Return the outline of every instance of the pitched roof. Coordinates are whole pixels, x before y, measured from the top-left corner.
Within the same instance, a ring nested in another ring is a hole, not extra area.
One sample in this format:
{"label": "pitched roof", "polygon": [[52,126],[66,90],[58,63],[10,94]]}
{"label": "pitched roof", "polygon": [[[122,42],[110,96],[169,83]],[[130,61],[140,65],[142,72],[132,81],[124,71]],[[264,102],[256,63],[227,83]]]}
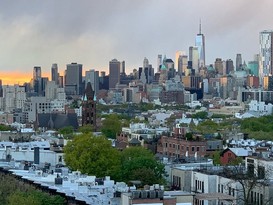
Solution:
{"label": "pitched roof", "polygon": [[132,140],[128,143],[133,144],[141,144],[141,142],[136,138],[132,138]]}
{"label": "pitched roof", "polygon": [[92,88],[92,86],[90,82],[88,82],[85,90],[84,96],[84,100],[90,99],[94,99],[94,92]]}
{"label": "pitched roof", "polygon": [[227,148],[232,151],[235,155],[240,157],[241,155],[241,157],[248,156],[248,150],[247,150],[243,148]]}
{"label": "pitched roof", "polygon": [[51,113],[41,113],[39,114],[38,115],[38,127],[45,127],[49,129],[59,129],[64,127],[71,126],[75,129],[77,129],[79,125],[78,126],[77,114],[75,113],[69,113],[65,114],[55,113],[49,114]]}

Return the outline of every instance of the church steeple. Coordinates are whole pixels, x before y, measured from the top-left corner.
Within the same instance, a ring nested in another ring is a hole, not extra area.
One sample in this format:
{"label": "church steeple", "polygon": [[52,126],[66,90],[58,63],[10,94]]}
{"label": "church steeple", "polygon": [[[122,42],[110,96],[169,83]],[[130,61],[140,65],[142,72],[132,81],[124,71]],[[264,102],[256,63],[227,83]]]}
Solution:
{"label": "church steeple", "polygon": [[94,92],[92,88],[92,86],[90,82],[88,82],[85,90],[84,96],[84,100],[93,100],[94,98]]}
{"label": "church steeple", "polygon": [[82,104],[82,125],[89,125],[93,126],[93,129],[96,130],[96,102],[93,89],[90,82],[88,82],[84,93]]}

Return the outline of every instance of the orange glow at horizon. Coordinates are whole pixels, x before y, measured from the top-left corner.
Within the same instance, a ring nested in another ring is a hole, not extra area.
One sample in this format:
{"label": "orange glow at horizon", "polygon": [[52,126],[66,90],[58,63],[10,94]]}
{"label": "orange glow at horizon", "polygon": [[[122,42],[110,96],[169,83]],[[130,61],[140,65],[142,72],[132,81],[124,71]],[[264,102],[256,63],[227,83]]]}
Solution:
{"label": "orange glow at horizon", "polygon": [[[20,72],[10,72],[0,71],[0,80],[2,80],[2,85],[12,85],[17,84],[21,85],[25,83],[25,82],[29,83],[31,81],[32,77],[32,72],[24,72],[26,73]],[[41,77],[48,77],[48,75],[46,74]]]}

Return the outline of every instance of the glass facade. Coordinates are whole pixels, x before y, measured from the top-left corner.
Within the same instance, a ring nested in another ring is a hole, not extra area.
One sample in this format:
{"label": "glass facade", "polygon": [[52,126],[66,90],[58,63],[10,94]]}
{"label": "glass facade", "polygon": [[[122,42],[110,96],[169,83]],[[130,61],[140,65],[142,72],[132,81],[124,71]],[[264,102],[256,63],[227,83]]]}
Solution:
{"label": "glass facade", "polygon": [[260,69],[259,74],[261,79],[262,78],[265,76],[271,75],[273,74],[272,63],[272,59],[273,55],[272,54],[272,37],[273,31],[269,31],[265,30],[265,31],[260,32],[260,64]]}
{"label": "glass facade", "polygon": [[205,38],[203,34],[197,34],[195,41],[195,45],[198,49],[199,59],[199,65],[200,67],[205,66]]}

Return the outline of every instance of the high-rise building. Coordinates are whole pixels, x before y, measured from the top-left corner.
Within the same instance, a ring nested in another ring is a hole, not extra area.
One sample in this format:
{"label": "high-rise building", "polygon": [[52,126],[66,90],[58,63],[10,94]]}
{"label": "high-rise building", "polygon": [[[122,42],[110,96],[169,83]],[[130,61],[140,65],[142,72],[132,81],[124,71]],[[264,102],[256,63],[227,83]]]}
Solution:
{"label": "high-rise building", "polygon": [[174,61],[175,65],[175,69],[178,70],[179,62],[179,57],[187,54],[183,51],[176,51],[175,56],[175,63]]}
{"label": "high-rise building", "polygon": [[122,61],[121,64],[121,74],[125,75],[126,73],[125,65],[125,61]]}
{"label": "high-rise building", "polygon": [[259,77],[262,78],[265,76],[268,76],[273,74],[273,64],[272,66],[273,52],[272,48],[273,46],[273,30],[265,30],[261,32],[260,31],[260,36],[259,40],[260,46],[260,53]]}
{"label": "high-rise building", "polygon": [[42,80],[41,67],[39,66],[35,66],[33,69],[33,74],[32,85],[35,93],[39,94],[37,95],[42,95]]}
{"label": "high-rise building", "polygon": [[86,87],[88,82],[90,82],[96,96],[97,92],[98,94],[99,88],[99,72],[94,70],[95,69],[91,69],[91,70],[85,72],[85,87]]}
{"label": "high-rise building", "polygon": [[236,57],[236,71],[242,70],[242,55],[241,54],[237,54]]}
{"label": "high-rise building", "polygon": [[109,89],[111,89],[115,88],[117,83],[120,83],[120,63],[117,59],[113,59],[113,60],[109,62]]}
{"label": "high-rise building", "polygon": [[178,75],[180,76],[185,75],[185,73],[187,68],[188,62],[188,56],[186,55],[180,55],[178,61],[178,68],[177,72],[178,70]]}
{"label": "high-rise building", "polygon": [[71,64],[67,64],[67,68],[65,72],[65,91],[66,95],[81,95],[83,94],[83,90],[82,73],[82,64],[72,63]]}
{"label": "high-rise building", "polygon": [[202,35],[201,28],[201,22],[200,20],[199,28],[199,32],[196,37],[195,40],[195,45],[198,49],[199,63],[199,67],[197,68],[201,67],[205,67],[205,37],[203,33]]}
{"label": "high-rise building", "polygon": [[234,71],[234,67],[233,62],[231,59],[227,59],[229,60],[226,60],[226,74],[231,74],[229,73]]}
{"label": "high-rise building", "polygon": [[35,66],[33,70],[33,80],[37,80],[41,78],[42,74],[41,73],[41,67],[39,66]]}
{"label": "high-rise building", "polygon": [[58,68],[57,64],[52,64],[51,71],[51,81],[54,81],[58,86],[59,82],[59,77]]}
{"label": "high-rise building", "polygon": [[148,68],[149,64],[149,60],[145,57],[143,61],[143,66],[144,70],[146,68]]}
{"label": "high-rise building", "polygon": [[157,60],[157,72],[160,72],[161,67],[162,63],[162,56],[163,55],[159,54]]}
{"label": "high-rise building", "polygon": [[217,74],[222,75],[224,74],[224,69],[223,62],[221,58],[216,58],[214,65],[214,67],[216,71]]}
{"label": "high-rise building", "polygon": [[258,77],[259,75],[259,61],[254,61],[256,60],[252,61],[249,61],[248,63],[248,67],[250,71],[250,74]]}
{"label": "high-rise building", "polygon": [[193,62],[191,64],[192,68],[195,72],[197,74],[199,70],[199,68],[198,64],[199,60],[198,47],[194,47],[193,46],[189,47],[189,61]]}

